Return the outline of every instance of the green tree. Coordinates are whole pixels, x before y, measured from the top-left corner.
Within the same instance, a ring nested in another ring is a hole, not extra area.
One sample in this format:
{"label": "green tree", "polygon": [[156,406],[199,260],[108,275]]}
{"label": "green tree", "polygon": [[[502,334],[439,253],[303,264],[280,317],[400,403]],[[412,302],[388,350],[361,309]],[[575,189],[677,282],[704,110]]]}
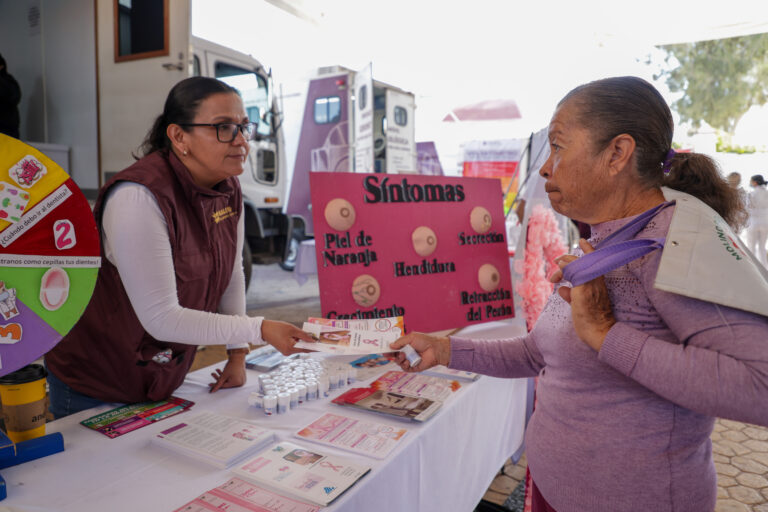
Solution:
{"label": "green tree", "polygon": [[683,92],[682,96],[671,105],[679,114],[682,122],[688,122],[696,130],[704,122],[731,135],[739,120],[752,105],[764,105],[768,99],[768,34],[754,35],[690,43],[659,46],[667,53],[664,59],[667,68],[655,75],[655,79],[664,78],[671,92]]}

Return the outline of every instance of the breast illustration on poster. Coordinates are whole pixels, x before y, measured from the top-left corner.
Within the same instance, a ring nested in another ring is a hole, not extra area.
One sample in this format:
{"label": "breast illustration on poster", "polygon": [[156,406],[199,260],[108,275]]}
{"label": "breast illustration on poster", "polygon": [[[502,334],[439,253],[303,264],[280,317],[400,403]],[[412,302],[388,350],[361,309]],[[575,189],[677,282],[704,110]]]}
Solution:
{"label": "breast illustration on poster", "polygon": [[499,180],[482,178],[457,178],[396,174],[334,173],[310,173],[310,182],[322,316],[329,318],[378,318],[403,316],[407,331],[431,332],[512,317],[514,310]]}
{"label": "breast illustration on poster", "polygon": [[86,199],[75,183],[61,167],[39,151],[15,139],[0,134],[0,375],[5,375],[26,365],[53,348],[79,319],[88,304],[94,288],[101,261],[98,229]]}

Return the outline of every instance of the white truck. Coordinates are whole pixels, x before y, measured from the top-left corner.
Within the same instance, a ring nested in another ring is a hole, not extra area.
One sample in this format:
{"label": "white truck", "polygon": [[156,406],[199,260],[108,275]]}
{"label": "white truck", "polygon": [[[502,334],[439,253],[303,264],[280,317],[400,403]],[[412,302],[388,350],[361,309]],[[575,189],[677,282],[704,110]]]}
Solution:
{"label": "white truck", "polygon": [[[199,75],[219,78],[240,89],[250,119],[259,123],[257,140],[253,141],[246,172],[240,177],[245,201],[246,231],[247,240],[244,257],[259,262],[279,262],[290,268],[289,239],[293,229],[292,220],[283,213],[287,191],[287,172],[280,118],[272,92],[271,74],[253,57],[191,35],[191,0],[156,1],[152,0],[67,0],[22,0],[0,3],[0,47],[11,72],[22,87],[21,118],[21,138],[45,152],[65,168],[90,199],[110,177],[132,163],[139,147],[156,116],[160,114],[168,92],[175,83],[187,77]],[[251,264],[245,264],[248,278]]]}
{"label": "white truck", "polygon": [[[87,196],[92,197],[111,176],[130,165],[155,117],[161,112],[168,90],[181,79],[195,75],[217,77],[240,90],[250,119],[258,123],[258,137],[252,144],[246,172],[240,177],[244,197],[247,244],[244,249],[246,279],[250,281],[251,261],[259,263],[279,262],[284,269],[293,269],[300,240],[312,235],[308,171],[417,172],[413,95],[373,80],[369,66],[357,73],[340,67],[325,68],[291,99],[274,97],[271,73],[253,57],[191,35],[191,0],[18,0],[0,3],[0,48],[11,72],[22,87],[21,138],[45,152],[64,167]],[[293,174],[290,208],[288,183]]]}
{"label": "white truck", "polygon": [[370,64],[362,70],[357,72],[340,66],[319,68],[315,76],[295,92],[284,93],[281,103],[285,118],[286,148],[287,160],[293,164],[291,186],[286,212],[294,220],[294,224],[302,227],[304,236],[312,236],[314,232],[312,221],[308,173],[317,171],[340,172],[419,173],[414,125],[415,103],[414,94],[373,79]]}

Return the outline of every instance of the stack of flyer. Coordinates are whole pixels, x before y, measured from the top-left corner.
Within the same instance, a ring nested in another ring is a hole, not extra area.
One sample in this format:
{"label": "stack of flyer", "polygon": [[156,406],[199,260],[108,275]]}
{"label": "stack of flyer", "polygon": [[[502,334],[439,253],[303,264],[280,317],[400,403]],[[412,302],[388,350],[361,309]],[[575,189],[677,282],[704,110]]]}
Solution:
{"label": "stack of flyer", "polygon": [[372,320],[333,320],[318,318],[311,318],[303,324],[302,329],[311,335],[317,341],[313,343],[301,341],[296,343],[295,347],[315,351],[333,353],[338,355],[355,354],[366,354],[392,352],[389,345],[401,336],[403,332],[402,316]]}
{"label": "stack of flyer", "polygon": [[160,432],[153,438],[153,442],[174,451],[203,461],[220,468],[227,468],[252,456],[274,441],[273,432],[238,418],[207,412],[203,412]]}
{"label": "stack of flyer", "polygon": [[251,460],[239,465],[232,471],[238,476],[275,492],[309,503],[326,507],[370,471],[370,467],[360,465],[349,459],[321,453],[314,448],[308,449],[289,442],[280,442]]}
{"label": "stack of flyer", "polygon": [[111,438],[115,438],[137,429],[186,411],[193,406],[194,402],[171,396],[169,399],[153,402],[145,402],[121,406],[81,421],[82,425],[99,432]]}
{"label": "stack of flyer", "polygon": [[407,420],[422,422],[433,416],[442,405],[442,401],[377,389],[372,388],[353,388],[337,397],[332,402],[339,405],[353,407]]}

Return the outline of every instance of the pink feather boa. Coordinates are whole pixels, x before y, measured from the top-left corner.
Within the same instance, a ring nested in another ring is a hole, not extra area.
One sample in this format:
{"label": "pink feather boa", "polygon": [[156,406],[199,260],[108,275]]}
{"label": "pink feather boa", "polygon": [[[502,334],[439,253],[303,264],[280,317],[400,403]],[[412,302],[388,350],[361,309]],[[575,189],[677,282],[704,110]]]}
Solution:
{"label": "pink feather boa", "polygon": [[524,259],[515,261],[514,269],[516,273],[522,275],[522,279],[517,283],[515,289],[522,299],[522,306],[529,332],[538,318],[553,290],[553,284],[548,280],[548,276],[557,269],[557,265],[554,260],[568,251],[561,236],[553,211],[538,203],[533,209],[528,222]]}

